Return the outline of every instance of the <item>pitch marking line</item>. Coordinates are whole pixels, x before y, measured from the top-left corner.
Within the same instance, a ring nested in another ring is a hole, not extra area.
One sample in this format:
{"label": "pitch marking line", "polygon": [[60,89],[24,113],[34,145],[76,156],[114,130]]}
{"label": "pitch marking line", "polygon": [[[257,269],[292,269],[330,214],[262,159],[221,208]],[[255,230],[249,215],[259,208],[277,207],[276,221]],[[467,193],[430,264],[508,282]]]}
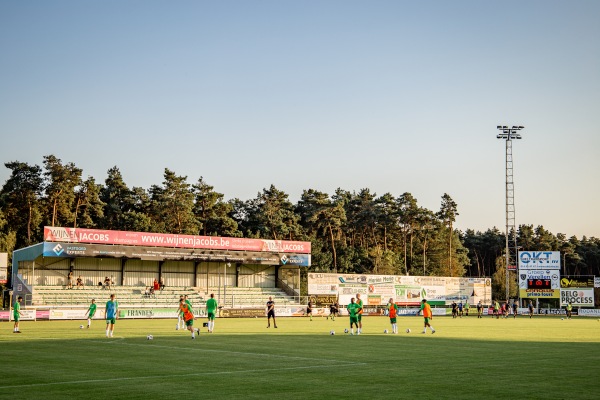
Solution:
{"label": "pitch marking line", "polygon": [[[16,385],[12,385],[0,386],[0,389],[9,389],[18,388],[39,387],[61,385],[73,385],[93,383],[100,383],[124,381],[147,379],[182,377],[202,376],[223,375],[230,375],[241,374],[258,373],[262,374],[265,372],[289,370],[315,369],[318,368],[330,368],[332,365],[319,365],[315,366],[308,366],[288,367],[268,369],[257,369],[234,371],[205,372],[182,374],[161,375],[143,376],[131,377],[113,378],[86,380],[39,383]],[[364,363],[343,363],[339,366],[345,366],[364,365]]]}
{"label": "pitch marking line", "polygon": [[200,352],[223,353],[238,355],[242,355],[262,357],[280,358],[287,359],[305,360],[336,363],[365,364],[357,362],[339,360],[331,359],[315,358],[296,356],[292,356],[272,354],[259,353],[245,352],[222,350],[183,347],[160,345],[149,345],[134,343],[126,343],[122,341],[102,341],[100,343],[109,344],[144,347],[152,346],[152,348],[162,348],[175,350],[196,351]]}

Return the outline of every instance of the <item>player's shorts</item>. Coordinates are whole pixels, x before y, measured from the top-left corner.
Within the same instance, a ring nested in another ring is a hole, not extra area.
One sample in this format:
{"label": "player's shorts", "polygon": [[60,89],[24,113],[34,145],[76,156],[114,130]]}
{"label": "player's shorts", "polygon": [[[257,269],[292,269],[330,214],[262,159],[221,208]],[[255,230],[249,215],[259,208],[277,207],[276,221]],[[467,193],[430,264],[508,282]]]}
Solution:
{"label": "player's shorts", "polygon": [[207,314],[207,318],[210,320],[214,320],[215,318],[215,313],[211,312],[208,312]]}
{"label": "player's shorts", "polygon": [[312,309],[310,308],[307,309],[307,314],[312,314]]}
{"label": "player's shorts", "polygon": [[189,319],[191,320],[186,320],[185,322],[186,326],[193,326],[194,319]]}
{"label": "player's shorts", "polygon": [[430,319],[429,317],[425,317],[424,319],[424,323],[427,324],[429,324],[430,320]]}
{"label": "player's shorts", "polygon": [[350,321],[351,325],[353,323],[358,323],[359,319],[358,320],[358,316],[350,316]]}
{"label": "player's shorts", "polygon": [[392,318],[390,318],[390,323],[395,324],[397,321],[396,317]]}
{"label": "player's shorts", "polygon": [[358,322],[361,322],[362,320],[362,314],[358,314],[357,319],[358,317]]}
{"label": "player's shorts", "polygon": [[16,313],[14,313],[13,316],[14,322],[19,322],[20,320],[20,314]]}
{"label": "player's shorts", "polygon": [[275,313],[274,311],[270,311],[267,313],[267,317],[271,317],[275,318]]}
{"label": "player's shorts", "polygon": [[93,318],[95,314],[91,314],[87,317],[89,317],[89,319],[93,319]]}
{"label": "player's shorts", "polygon": [[116,318],[107,318],[106,321],[107,324],[113,324],[113,326],[116,322]]}

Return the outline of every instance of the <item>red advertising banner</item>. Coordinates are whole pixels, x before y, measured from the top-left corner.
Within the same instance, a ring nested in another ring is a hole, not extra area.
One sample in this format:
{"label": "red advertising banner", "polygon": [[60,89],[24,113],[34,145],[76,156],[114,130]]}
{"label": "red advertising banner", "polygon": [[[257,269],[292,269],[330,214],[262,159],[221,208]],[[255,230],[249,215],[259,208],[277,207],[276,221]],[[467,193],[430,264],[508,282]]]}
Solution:
{"label": "red advertising banner", "polygon": [[50,242],[65,242],[122,245],[204,249],[270,252],[311,254],[311,242],[306,242],[223,237],[151,233],[77,228],[53,227],[44,227],[44,240]]}

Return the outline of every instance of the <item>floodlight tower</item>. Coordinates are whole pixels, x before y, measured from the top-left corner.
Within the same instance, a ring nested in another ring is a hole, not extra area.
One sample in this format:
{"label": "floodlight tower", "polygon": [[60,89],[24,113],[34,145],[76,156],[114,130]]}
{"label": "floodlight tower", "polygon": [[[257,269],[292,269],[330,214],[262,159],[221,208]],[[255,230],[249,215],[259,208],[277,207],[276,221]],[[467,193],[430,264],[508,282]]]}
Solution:
{"label": "floodlight tower", "polygon": [[[498,139],[504,139],[506,143],[506,156],[505,160],[506,168],[506,215],[505,252],[506,262],[505,266],[506,270],[506,300],[508,303],[509,297],[509,266],[516,266],[517,252],[517,235],[515,223],[514,183],[513,180],[513,167],[512,140],[522,138],[518,132],[524,128],[523,126],[513,126],[510,128],[507,126],[497,126],[497,129],[501,131],[497,136]],[[511,231],[513,237],[510,239]]]}

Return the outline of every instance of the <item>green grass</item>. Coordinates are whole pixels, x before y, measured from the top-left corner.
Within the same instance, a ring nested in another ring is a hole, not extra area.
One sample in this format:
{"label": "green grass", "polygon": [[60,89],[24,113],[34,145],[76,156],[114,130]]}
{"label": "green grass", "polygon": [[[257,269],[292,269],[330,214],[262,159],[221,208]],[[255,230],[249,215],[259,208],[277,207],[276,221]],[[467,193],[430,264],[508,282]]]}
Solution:
{"label": "green grass", "polygon": [[[0,359],[3,365],[0,383],[0,399],[152,399],[156,398],[251,399],[324,399],[351,398],[376,399],[597,399],[600,386],[600,321],[581,317],[571,320],[552,318],[483,319],[438,317],[432,321],[437,333],[422,335],[422,317],[399,317],[400,335],[382,334],[390,325],[386,317],[364,317],[363,336],[351,336],[342,334],[349,318],[339,318],[334,322],[318,317],[310,321],[305,318],[279,318],[279,329],[266,329],[266,319],[217,319],[215,334],[201,333],[200,338],[192,341],[188,332],[175,331],[175,320],[118,320],[113,339],[104,338],[104,321],[95,320],[90,330],[78,328],[82,321],[57,321],[21,322],[22,334],[12,334],[12,323],[0,322]],[[146,340],[147,333],[155,336],[153,341]],[[328,335],[331,329],[335,330],[336,336]],[[404,333],[408,326],[413,333]]]}

